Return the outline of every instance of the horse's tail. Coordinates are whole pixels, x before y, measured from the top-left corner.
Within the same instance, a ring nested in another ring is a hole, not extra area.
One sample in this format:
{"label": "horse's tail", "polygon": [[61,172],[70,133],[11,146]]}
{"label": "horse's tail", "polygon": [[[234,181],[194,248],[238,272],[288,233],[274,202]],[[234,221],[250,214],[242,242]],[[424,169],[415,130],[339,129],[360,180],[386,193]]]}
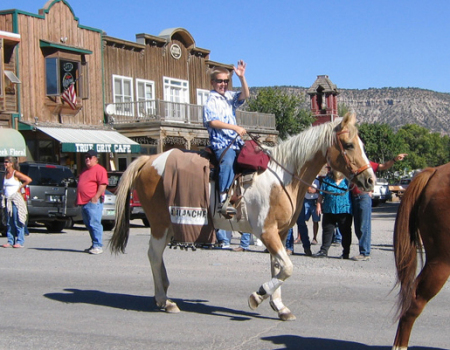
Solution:
{"label": "horse's tail", "polygon": [[397,281],[396,285],[400,284],[400,289],[397,304],[397,314],[398,318],[402,317],[411,304],[414,293],[414,288],[417,266],[417,249],[422,256],[422,243],[418,229],[418,215],[419,201],[422,193],[435,171],[435,168],[427,168],[415,177],[410,183],[401,200],[395,223],[394,232],[394,253],[397,272]]}
{"label": "horse's tail", "polygon": [[112,237],[109,243],[111,252],[118,254],[120,252],[124,253],[128,240],[129,235],[130,207],[130,192],[133,186],[135,180],[142,166],[149,160],[150,156],[141,156],[131,163],[121,177],[117,192],[116,193],[116,223],[114,228]]}

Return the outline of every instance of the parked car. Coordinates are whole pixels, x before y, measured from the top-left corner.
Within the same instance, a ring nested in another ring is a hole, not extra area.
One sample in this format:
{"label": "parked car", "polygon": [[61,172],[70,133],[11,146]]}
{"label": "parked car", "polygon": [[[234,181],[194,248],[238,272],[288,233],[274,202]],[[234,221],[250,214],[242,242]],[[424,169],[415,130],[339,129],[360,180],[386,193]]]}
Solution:
{"label": "parked car", "polygon": [[400,182],[393,186],[391,186],[391,191],[395,193],[399,198],[401,198],[409,185],[412,179],[410,178],[404,178],[400,180]]}
{"label": "parked car", "polygon": [[389,184],[387,180],[383,178],[378,178],[374,187],[374,190],[372,194],[372,206],[375,207],[379,205],[380,203],[384,203],[388,200],[390,200],[392,196],[391,192],[389,188]]}
{"label": "parked car", "polygon": [[[105,192],[104,199],[102,217],[102,225],[104,230],[108,231],[112,230],[115,224],[116,213],[115,209],[116,197],[114,194],[107,190]],[[72,222],[68,223],[67,227],[73,227],[73,223],[82,223],[83,221],[81,211],[81,206],[77,215],[73,218]]]}
{"label": "parked car", "polygon": [[28,223],[30,226],[37,222],[43,223],[49,232],[61,232],[69,221],[80,211],[76,205],[77,185],[74,175],[68,167],[54,164],[25,162],[20,164],[20,171],[31,178],[32,182],[26,187],[24,197],[26,201],[28,209]]}
{"label": "parked car", "polygon": [[[150,225],[139,200],[136,189],[133,189],[130,194],[130,220],[137,219],[141,219],[145,227],[150,227]],[[108,177],[109,183],[107,188],[110,192],[115,193],[119,184],[121,177],[123,173],[122,171],[108,171]]]}

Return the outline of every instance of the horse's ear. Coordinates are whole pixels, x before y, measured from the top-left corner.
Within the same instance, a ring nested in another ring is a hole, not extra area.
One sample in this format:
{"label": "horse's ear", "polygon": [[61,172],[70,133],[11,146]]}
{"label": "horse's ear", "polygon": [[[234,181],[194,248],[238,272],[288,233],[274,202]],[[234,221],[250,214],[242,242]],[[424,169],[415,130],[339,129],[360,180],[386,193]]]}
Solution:
{"label": "horse's ear", "polygon": [[347,112],[343,118],[342,123],[342,128],[344,128],[349,125],[350,125],[354,126],[356,123],[356,114],[353,112]]}

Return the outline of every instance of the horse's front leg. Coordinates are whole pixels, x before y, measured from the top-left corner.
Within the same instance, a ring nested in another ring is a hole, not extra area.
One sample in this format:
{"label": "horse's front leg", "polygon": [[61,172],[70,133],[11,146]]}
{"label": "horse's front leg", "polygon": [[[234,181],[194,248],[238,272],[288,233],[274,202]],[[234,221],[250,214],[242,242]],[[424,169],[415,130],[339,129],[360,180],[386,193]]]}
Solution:
{"label": "horse's front leg", "polygon": [[285,280],[291,276],[293,269],[293,265],[280,239],[269,240],[266,233],[262,239],[271,255],[271,265],[272,279],[260,286],[259,290],[251,294],[248,301],[249,307],[253,310],[257,308],[263,301],[269,297],[271,298],[270,304],[273,309],[278,312],[279,318],[284,321],[291,320],[295,320],[295,316],[291,312],[283,303],[281,297],[281,286]]}
{"label": "horse's front leg", "polygon": [[163,258],[163,253],[170,239],[169,229],[166,229],[163,238],[157,239],[152,235],[150,239],[148,254],[153,276],[155,293],[155,299],[157,307],[169,313],[178,313],[180,311],[176,303],[167,298],[167,291],[170,284],[169,281]]}
{"label": "horse's front leg", "polygon": [[[296,318],[287,307],[283,304],[281,296],[281,284],[280,287],[276,289],[270,297],[270,305],[273,310],[277,312],[280,319],[284,321],[296,320]],[[271,257],[271,264],[272,276],[278,276],[283,273],[285,276],[283,280],[284,281],[292,275],[293,265],[285,250],[283,250],[285,257],[282,258],[287,259],[285,271],[282,271],[276,257]],[[289,267],[286,266],[289,265]]]}

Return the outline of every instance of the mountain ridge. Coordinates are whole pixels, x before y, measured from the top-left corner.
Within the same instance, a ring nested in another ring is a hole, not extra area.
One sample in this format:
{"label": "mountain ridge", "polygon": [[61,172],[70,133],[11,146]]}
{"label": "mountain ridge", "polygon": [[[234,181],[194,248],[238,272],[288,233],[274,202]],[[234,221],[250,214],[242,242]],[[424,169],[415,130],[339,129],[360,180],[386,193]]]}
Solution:
{"label": "mountain ridge", "polygon": [[[384,123],[390,125],[395,131],[405,124],[416,124],[426,128],[432,132],[436,132],[442,135],[450,135],[450,93],[445,93],[419,88],[395,88],[387,87],[385,88],[351,89],[338,89],[338,104],[344,104],[351,110],[356,112],[359,123]],[[274,86],[273,88],[281,89],[290,94],[297,95],[305,100],[301,107],[308,109],[310,108],[310,99],[306,92],[308,88],[295,86]],[[258,90],[265,87],[252,87],[250,89],[252,97],[256,95]]]}

